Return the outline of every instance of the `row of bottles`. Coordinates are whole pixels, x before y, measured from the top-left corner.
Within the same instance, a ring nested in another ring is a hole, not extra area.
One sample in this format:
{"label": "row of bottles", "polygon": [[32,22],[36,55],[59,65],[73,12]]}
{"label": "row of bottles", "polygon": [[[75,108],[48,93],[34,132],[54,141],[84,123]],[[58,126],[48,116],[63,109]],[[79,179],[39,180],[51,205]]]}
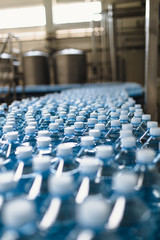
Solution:
{"label": "row of bottles", "polygon": [[86,240],[97,239],[122,240],[126,239],[137,240],[141,239],[148,240],[160,240],[159,232],[160,222],[160,209],[159,205],[160,199],[160,155],[159,151],[160,129],[157,122],[151,120],[151,115],[143,113],[142,105],[136,103],[121,86],[112,85],[107,87],[103,86],[65,90],[60,93],[50,94],[37,98],[24,99],[20,101],[15,101],[9,106],[3,103],[0,107],[0,206],[1,210],[0,227],[0,237],[4,240],[43,239]]}

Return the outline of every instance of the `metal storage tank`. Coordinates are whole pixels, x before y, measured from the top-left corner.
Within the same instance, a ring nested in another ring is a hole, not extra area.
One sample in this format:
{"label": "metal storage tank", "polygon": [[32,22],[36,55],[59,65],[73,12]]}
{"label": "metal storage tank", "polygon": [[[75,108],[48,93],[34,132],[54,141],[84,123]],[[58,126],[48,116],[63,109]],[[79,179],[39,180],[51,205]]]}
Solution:
{"label": "metal storage tank", "polygon": [[25,53],[23,58],[24,60],[24,70],[25,84],[28,85],[37,85],[46,84],[50,84],[49,64],[49,61],[48,54],[44,52],[38,51],[30,51]]}
{"label": "metal storage tank", "polygon": [[54,65],[55,83],[60,84],[66,84],[81,83],[85,83],[86,81],[86,56],[84,52],[82,50],[74,49],[68,48],[70,49],[65,49],[57,52],[54,56],[53,59]]}

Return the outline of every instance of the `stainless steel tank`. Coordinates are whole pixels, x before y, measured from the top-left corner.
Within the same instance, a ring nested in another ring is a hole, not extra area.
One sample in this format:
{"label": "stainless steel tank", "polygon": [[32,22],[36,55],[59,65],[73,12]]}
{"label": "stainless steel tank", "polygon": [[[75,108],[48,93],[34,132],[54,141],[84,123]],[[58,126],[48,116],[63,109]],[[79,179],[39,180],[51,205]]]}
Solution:
{"label": "stainless steel tank", "polygon": [[59,51],[54,55],[53,59],[54,65],[55,83],[62,84],[68,84],[81,83],[85,83],[86,81],[86,56],[84,52],[80,50],[76,49],[65,49],[60,51]]}
{"label": "stainless steel tank", "polygon": [[44,52],[38,51],[30,51],[25,53],[23,58],[24,60],[24,70],[25,84],[28,85],[37,85],[46,84],[50,84],[49,64],[49,61],[48,54]]}

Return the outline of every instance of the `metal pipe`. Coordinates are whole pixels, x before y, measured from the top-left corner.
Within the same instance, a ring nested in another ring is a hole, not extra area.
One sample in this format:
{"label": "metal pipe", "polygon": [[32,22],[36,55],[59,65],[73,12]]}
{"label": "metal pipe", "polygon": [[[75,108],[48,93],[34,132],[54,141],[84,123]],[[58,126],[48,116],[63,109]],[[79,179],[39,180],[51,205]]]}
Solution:
{"label": "metal pipe", "polygon": [[153,120],[157,120],[157,71],[158,51],[158,36],[159,16],[159,1],[157,0],[146,0],[145,24],[145,102],[147,110],[147,112],[151,114],[153,119]]}

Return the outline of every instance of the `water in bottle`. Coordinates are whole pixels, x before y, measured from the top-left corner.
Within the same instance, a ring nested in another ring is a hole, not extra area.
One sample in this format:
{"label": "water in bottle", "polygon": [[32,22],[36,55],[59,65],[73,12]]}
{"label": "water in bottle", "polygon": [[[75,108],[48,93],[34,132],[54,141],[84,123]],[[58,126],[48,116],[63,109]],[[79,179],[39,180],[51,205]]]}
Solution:
{"label": "water in bottle", "polygon": [[111,146],[104,145],[100,145],[96,147],[96,157],[100,160],[102,165],[101,168],[101,174],[100,172],[101,180],[103,180],[106,184],[106,188],[109,194],[111,192],[111,188],[112,178],[114,174],[118,171],[118,166],[115,162],[114,160],[115,156],[114,157],[113,147]]}
{"label": "water in bottle", "polygon": [[150,136],[148,140],[146,141],[142,147],[143,148],[151,148],[156,152],[156,156],[159,154],[160,150],[160,128],[158,127],[156,128],[150,128]]}
{"label": "water in bottle", "polygon": [[115,162],[119,165],[119,169],[128,168],[133,168],[133,166],[135,166],[136,149],[136,142],[135,137],[125,137],[121,139],[121,150],[115,157]]}
{"label": "water in bottle", "polygon": [[2,232],[1,239],[5,240],[9,239],[16,240],[20,240],[25,239],[32,240],[30,239],[38,240],[42,239],[39,234],[36,224],[36,214],[35,207],[34,203],[21,197],[19,197],[14,199],[7,202],[4,206],[2,212],[2,217],[3,227]]}
{"label": "water in bottle", "polygon": [[75,190],[74,178],[70,175],[64,173],[60,176],[51,176],[49,180],[49,187],[50,195],[49,195],[47,200],[42,209],[42,217],[40,220],[39,228],[44,239],[48,240],[53,239],[65,239],[74,226],[75,224],[75,207],[76,207],[74,194]]}
{"label": "water in bottle", "polygon": [[79,164],[75,159],[73,156],[73,144],[71,143],[62,143],[58,145],[57,150],[56,156],[53,161],[54,161],[54,164],[52,169],[52,173],[57,176],[63,175],[61,174],[65,172],[73,176],[75,180],[78,178],[79,174]]}
{"label": "water in bottle", "polygon": [[113,232],[106,229],[106,224],[108,220],[110,211],[110,206],[108,202],[104,198],[100,197],[95,198],[91,197],[88,197],[85,201],[84,203],[77,207],[76,221],[76,225],[74,229],[72,230],[67,238],[67,240],[87,239],[94,240],[98,239],[99,240],[109,239],[112,240],[121,240],[121,239],[118,235]]}
{"label": "water in bottle", "polygon": [[135,190],[136,185],[137,183],[137,179],[136,174],[130,171],[121,171],[114,176],[113,181],[113,189],[114,191],[111,197],[112,210],[109,219],[108,224],[108,228],[113,230],[117,233],[124,239],[142,239],[144,240],[155,239],[155,222],[150,210]]}
{"label": "water in bottle", "polygon": [[90,136],[83,136],[82,138],[81,136],[81,141],[80,145],[81,147],[77,155],[77,161],[80,161],[83,156],[95,156],[96,151],[95,146],[94,137]]}
{"label": "water in bottle", "polygon": [[160,236],[159,232],[160,220],[160,208],[159,204],[160,200],[160,176],[155,164],[154,163],[155,153],[153,149],[142,149],[137,151],[136,154],[136,165],[134,169],[134,170],[138,177],[138,181],[137,188],[138,189],[141,196],[150,208],[153,215],[156,221],[156,226],[157,234],[156,232],[157,240]]}

